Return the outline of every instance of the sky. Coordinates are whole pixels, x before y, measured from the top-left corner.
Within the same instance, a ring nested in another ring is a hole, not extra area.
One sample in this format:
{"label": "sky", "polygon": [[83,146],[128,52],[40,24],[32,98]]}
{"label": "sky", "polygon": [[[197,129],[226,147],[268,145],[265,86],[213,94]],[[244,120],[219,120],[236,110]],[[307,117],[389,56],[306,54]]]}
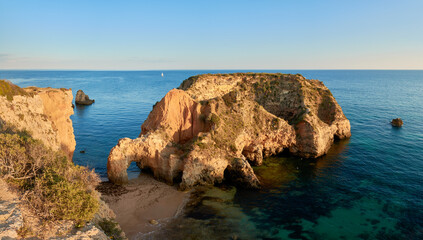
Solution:
{"label": "sky", "polygon": [[51,1],[39,0],[0,0],[0,69],[36,69],[123,70],[212,69],[423,69],[423,0],[347,0],[343,1],[269,0],[254,1],[242,0],[187,1],[181,0],[162,1],[74,0]]}

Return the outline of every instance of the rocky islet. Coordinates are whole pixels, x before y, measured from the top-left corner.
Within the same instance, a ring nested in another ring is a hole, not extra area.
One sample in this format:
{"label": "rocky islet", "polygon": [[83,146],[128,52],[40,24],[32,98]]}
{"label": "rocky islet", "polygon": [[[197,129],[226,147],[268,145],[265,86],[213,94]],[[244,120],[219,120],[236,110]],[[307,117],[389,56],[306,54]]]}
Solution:
{"label": "rocky islet", "polygon": [[199,185],[220,183],[225,179],[245,187],[258,188],[260,183],[251,166],[261,164],[264,157],[278,154],[285,150],[297,156],[308,158],[314,158],[324,155],[332,145],[334,139],[343,139],[351,136],[349,121],[327,87],[319,80],[308,80],[298,74],[237,73],[233,74],[208,74],[191,77],[184,81],[179,88],[169,91],[161,101],[155,104],[146,121],[142,124],[140,136],[136,139],[122,138],[111,151],[108,160],[108,178],[115,183],[125,183],[127,179],[126,169],[134,160],[140,168],[151,170],[156,178],[171,183],[178,183],[180,188],[184,189]]}

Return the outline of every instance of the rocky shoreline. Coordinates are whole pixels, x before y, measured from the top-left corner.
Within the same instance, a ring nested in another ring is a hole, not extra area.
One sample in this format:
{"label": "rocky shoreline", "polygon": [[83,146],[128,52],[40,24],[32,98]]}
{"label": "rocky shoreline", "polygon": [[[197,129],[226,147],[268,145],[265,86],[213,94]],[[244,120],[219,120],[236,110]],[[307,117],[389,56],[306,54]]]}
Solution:
{"label": "rocky shoreline", "polygon": [[[326,154],[335,139],[343,139],[351,136],[349,122],[329,90],[319,80],[308,80],[300,75],[280,74],[237,73],[233,74],[206,74],[188,78],[179,87],[168,92],[161,101],[156,103],[147,119],[142,125],[139,137],[135,139],[123,138],[110,152],[107,165],[109,178],[113,183],[101,183],[93,193],[99,201],[99,208],[94,218],[85,224],[83,228],[75,228],[73,221],[62,222],[41,238],[54,239],[76,239],[85,238],[108,239],[110,235],[110,225],[120,239],[140,237],[160,229],[180,213],[190,197],[190,193],[181,191],[201,185],[212,185],[224,182],[248,188],[259,188],[261,184],[252,167],[261,165],[264,158],[284,152],[304,158],[316,158]],[[22,88],[2,80],[0,84],[0,125],[12,122],[19,130],[29,129],[33,137],[52,150],[62,152],[71,160],[76,144],[70,117],[73,113],[71,89],[34,88]],[[6,213],[1,216],[0,236],[17,237],[26,227],[24,219],[31,216],[20,199],[19,195],[10,190],[3,181],[1,186],[6,195],[1,195],[0,208]],[[142,171],[151,171],[152,176],[143,174],[129,181],[126,170],[133,160]],[[115,226],[114,219],[120,224]],[[63,223],[67,227],[59,228]],[[119,233],[121,228],[125,233]]]}

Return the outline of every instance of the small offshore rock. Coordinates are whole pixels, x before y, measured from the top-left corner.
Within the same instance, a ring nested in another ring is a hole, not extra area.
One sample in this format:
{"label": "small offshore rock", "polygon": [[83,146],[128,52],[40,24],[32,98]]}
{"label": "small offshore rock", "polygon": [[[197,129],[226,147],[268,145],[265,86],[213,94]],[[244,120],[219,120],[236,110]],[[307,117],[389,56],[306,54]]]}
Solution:
{"label": "small offshore rock", "polygon": [[85,153],[85,150],[81,150],[80,153]]}
{"label": "small offshore rock", "polygon": [[153,219],[148,222],[153,225],[157,225],[158,223],[158,221]]}
{"label": "small offshore rock", "polygon": [[395,127],[401,127],[403,124],[403,122],[401,118],[396,118],[395,120],[394,118],[391,122],[391,125]]}
{"label": "small offshore rock", "polygon": [[82,90],[78,90],[75,98],[75,103],[81,105],[90,105],[96,101],[93,99],[89,99],[89,96],[85,94]]}

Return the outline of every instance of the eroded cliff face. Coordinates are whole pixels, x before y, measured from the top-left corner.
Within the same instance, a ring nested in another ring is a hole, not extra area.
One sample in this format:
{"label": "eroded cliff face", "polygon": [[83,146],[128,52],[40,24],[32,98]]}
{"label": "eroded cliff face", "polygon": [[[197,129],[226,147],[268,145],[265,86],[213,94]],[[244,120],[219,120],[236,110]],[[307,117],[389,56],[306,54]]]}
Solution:
{"label": "eroded cliff face", "polygon": [[278,74],[237,74],[198,75],[185,80],[178,89],[173,89],[155,106],[141,128],[141,135],[136,139],[123,138],[111,151],[108,160],[108,175],[110,180],[116,183],[123,183],[127,181],[126,169],[132,161],[136,161],[140,169],[151,169],[155,177],[171,183],[178,182],[182,189],[201,184],[211,184],[218,183],[225,179],[231,180],[244,186],[254,188],[260,185],[251,165],[260,165],[264,158],[288,150],[293,154],[308,158],[316,158],[326,153],[336,138],[342,139],[351,136],[349,122],[329,90],[319,80],[308,80],[300,75]]}
{"label": "eroded cliff face", "polygon": [[33,138],[41,140],[45,145],[55,151],[62,150],[71,160],[76,144],[72,124],[70,117],[73,113],[72,102],[72,89],[39,88],[33,87],[21,88],[5,80],[0,80],[0,121],[10,123],[22,130],[30,131]]}

